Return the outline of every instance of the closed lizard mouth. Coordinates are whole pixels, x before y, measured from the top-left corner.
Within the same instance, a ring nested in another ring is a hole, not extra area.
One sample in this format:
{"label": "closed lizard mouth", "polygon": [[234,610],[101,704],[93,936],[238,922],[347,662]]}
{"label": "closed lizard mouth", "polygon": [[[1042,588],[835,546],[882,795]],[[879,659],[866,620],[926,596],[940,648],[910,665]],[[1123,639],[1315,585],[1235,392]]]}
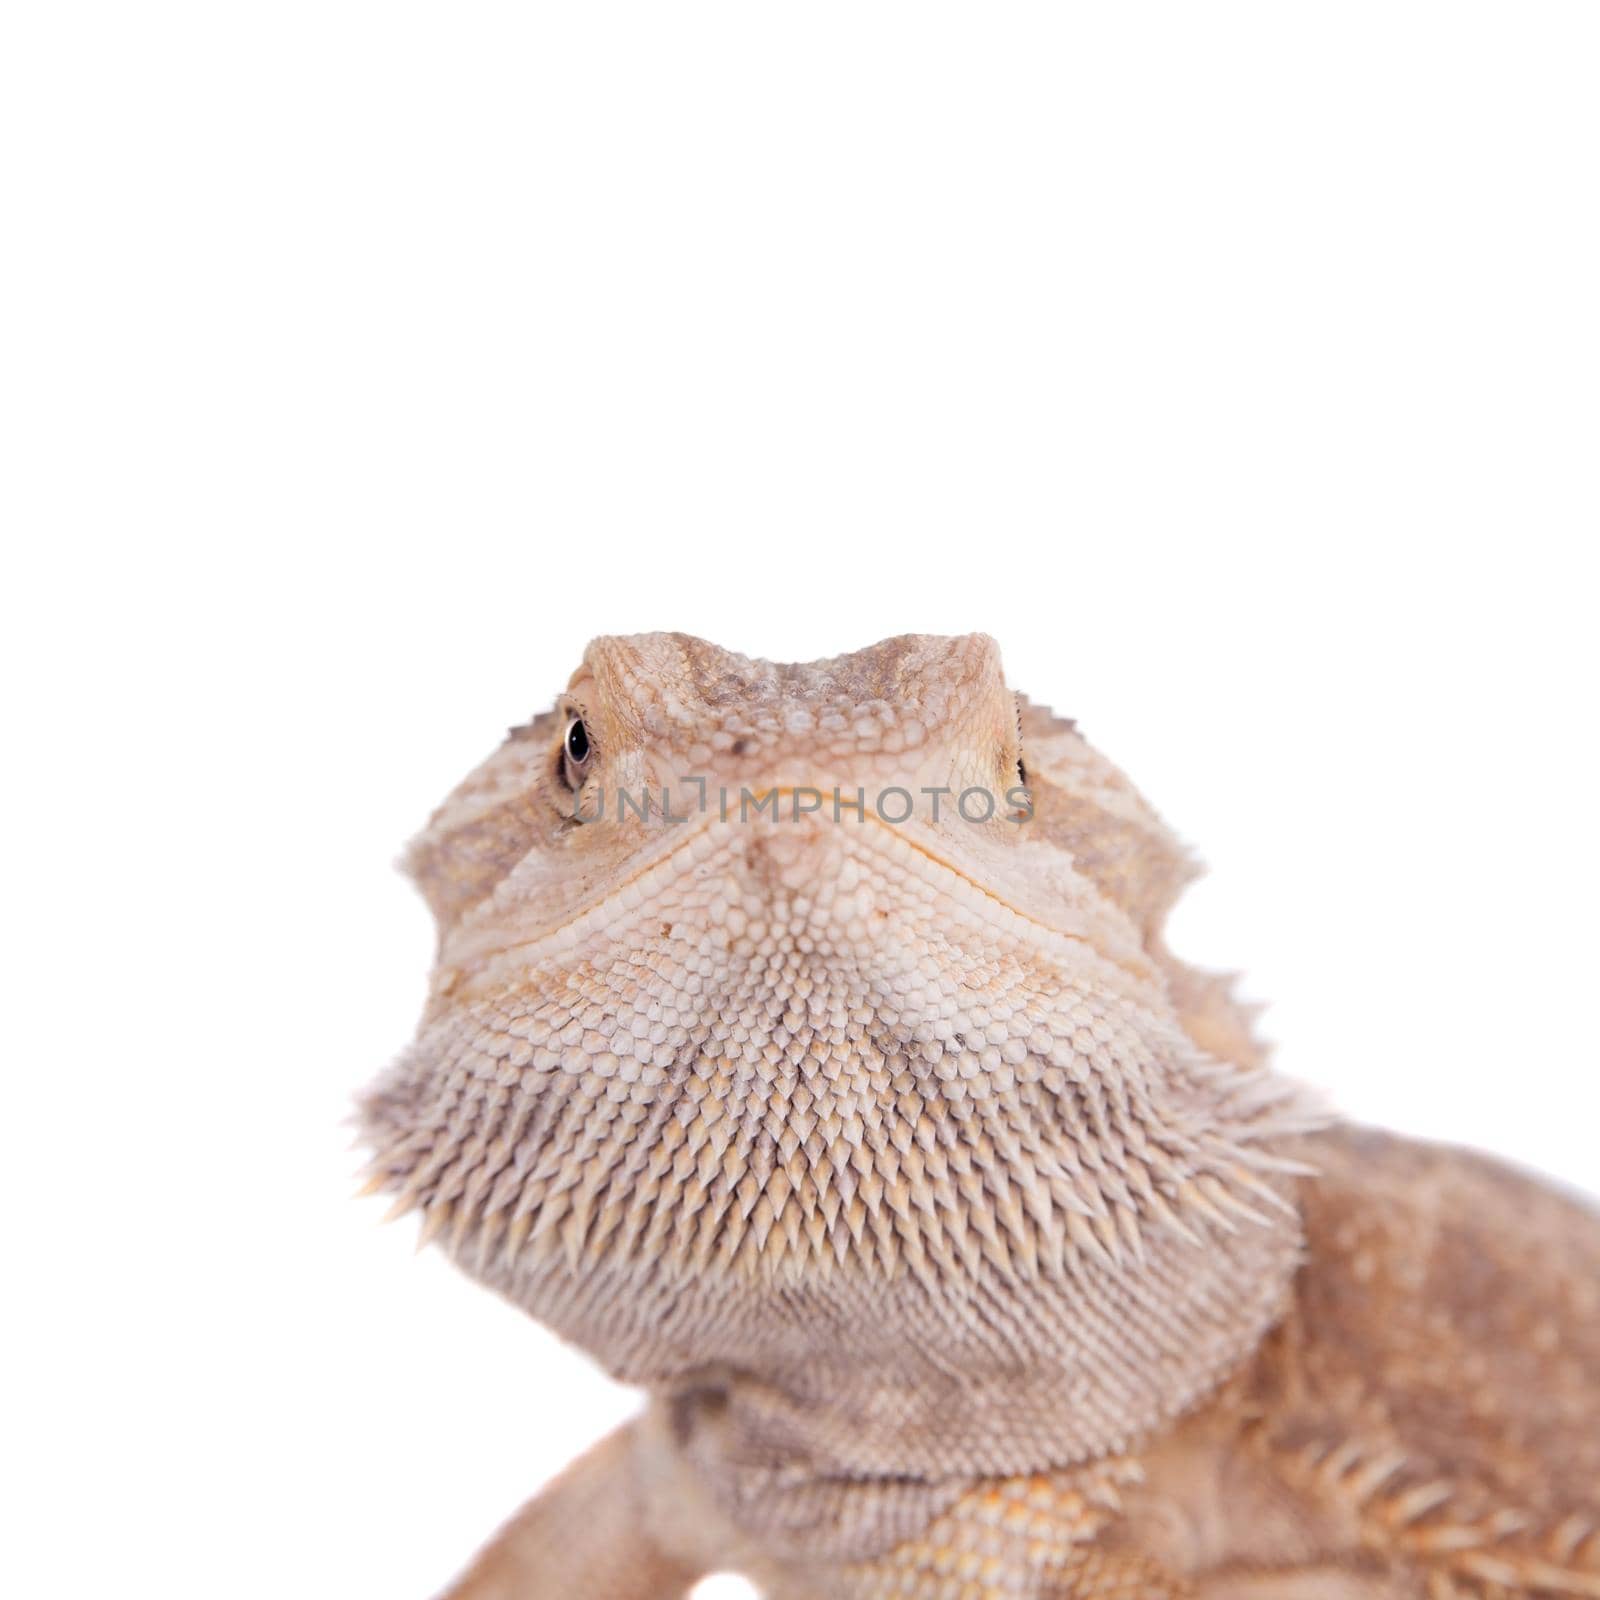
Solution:
{"label": "closed lizard mouth", "polygon": [[[756,817],[707,815],[700,825],[680,834],[620,883],[610,885],[557,922],[526,937],[508,939],[487,927],[460,929],[450,962],[458,970],[476,968],[463,994],[492,986],[517,972],[578,956],[598,938],[619,939],[654,916],[671,925],[673,889],[716,870],[719,856],[726,853],[728,870],[736,870],[738,848],[757,824],[763,825],[762,843],[782,844],[800,853],[798,879],[808,887],[838,867],[805,859],[810,842],[819,838],[836,847],[871,881],[899,873],[952,907],[961,920],[1024,943],[1044,956],[1091,953],[1124,983],[1148,984],[1154,971],[1135,949],[1115,950],[1087,920],[1077,928],[1045,920],[990,887],[976,869],[927,839],[925,829],[892,825],[847,801],[841,801],[842,820],[807,811],[793,820],[766,812]],[[751,792],[753,800],[768,806],[786,796],[823,792],[804,785],[777,785]]]}

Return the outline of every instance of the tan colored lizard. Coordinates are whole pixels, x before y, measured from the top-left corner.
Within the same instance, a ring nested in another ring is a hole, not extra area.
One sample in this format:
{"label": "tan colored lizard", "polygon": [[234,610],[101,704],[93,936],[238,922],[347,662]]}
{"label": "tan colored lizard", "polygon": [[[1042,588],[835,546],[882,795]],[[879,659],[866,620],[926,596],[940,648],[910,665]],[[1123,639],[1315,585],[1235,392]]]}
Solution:
{"label": "tan colored lizard", "polygon": [[777,666],[668,634],[596,640],[554,711],[521,728],[445,801],[409,858],[440,925],[437,967],[416,1042],[363,1101],[376,1175],[461,1264],[651,1394],[643,1418],[590,1453],[508,1525],[451,1593],[460,1600],[665,1600],[713,1569],[745,1570],[775,1600],[916,1600],[1600,1596],[1600,1218],[1581,1204],[1482,1157],[1331,1125],[1305,1094],[1269,1070],[1226,986],[1175,961],[1160,928],[1191,868],[1156,815],[1071,725],[1011,694],[990,639],[905,636],[829,662]]}

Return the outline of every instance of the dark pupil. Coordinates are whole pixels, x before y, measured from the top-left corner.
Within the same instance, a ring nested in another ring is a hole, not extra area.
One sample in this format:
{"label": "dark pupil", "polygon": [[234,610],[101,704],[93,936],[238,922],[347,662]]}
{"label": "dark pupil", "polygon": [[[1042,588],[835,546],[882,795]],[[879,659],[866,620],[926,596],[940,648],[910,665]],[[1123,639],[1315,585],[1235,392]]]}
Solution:
{"label": "dark pupil", "polygon": [[566,737],[566,747],[569,758],[576,763],[582,763],[589,756],[590,744],[585,723],[580,719],[575,719],[569,726]]}

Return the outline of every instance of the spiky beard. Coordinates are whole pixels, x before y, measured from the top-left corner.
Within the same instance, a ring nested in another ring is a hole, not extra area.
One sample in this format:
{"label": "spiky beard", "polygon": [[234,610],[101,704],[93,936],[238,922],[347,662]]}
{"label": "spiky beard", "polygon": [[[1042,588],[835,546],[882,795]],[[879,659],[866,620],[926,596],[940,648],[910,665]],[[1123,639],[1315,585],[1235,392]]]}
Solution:
{"label": "spiky beard", "polygon": [[[795,884],[749,840],[709,832],[680,853],[669,878],[586,928],[496,952],[439,997],[412,1048],[363,1103],[379,1181],[445,1235],[460,1261],[631,1380],[672,1386],[726,1370],[759,1379],[763,1436],[850,1471],[930,1472],[952,1437],[982,1434],[969,1467],[1028,1471],[1106,1448],[1186,1404],[1247,1351],[1276,1313],[1300,1241],[1281,1146],[1321,1118],[1293,1086],[1263,1069],[1207,1057],[1183,1029],[1159,973],[1103,956],[1091,940],[1052,933],[979,891],[960,892],[879,846],[840,832],[830,872]],[[886,1392],[919,1426],[875,1432],[876,1455],[852,1448],[829,1408],[883,1403]],[[1007,1430],[996,1384],[1040,1414]]]}

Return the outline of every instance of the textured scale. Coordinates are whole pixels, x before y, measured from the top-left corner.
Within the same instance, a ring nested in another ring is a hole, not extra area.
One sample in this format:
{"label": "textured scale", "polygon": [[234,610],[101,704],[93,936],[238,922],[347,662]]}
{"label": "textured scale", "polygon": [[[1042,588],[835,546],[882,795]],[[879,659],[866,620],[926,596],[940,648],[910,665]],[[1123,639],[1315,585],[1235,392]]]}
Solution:
{"label": "textured scale", "polygon": [[[1069,724],[1011,695],[990,640],[907,636],[837,660],[793,667],[753,661],[678,634],[595,641],[554,711],[521,728],[450,797],[412,848],[410,864],[441,926],[437,965],[418,1039],[363,1102],[376,1181],[464,1266],[654,1396],[646,1422],[534,1502],[465,1580],[460,1595],[670,1595],[716,1564],[742,1565],[776,1596],[945,1596],[1530,1593],[1525,1573],[1581,1573],[1548,1593],[1600,1594],[1585,1517],[1596,1500],[1595,1226],[1581,1211],[1557,1230],[1545,1323],[1504,1332],[1566,1354],[1557,1413],[1577,1409],[1541,1498],[1499,1478],[1441,1480],[1497,1539],[1480,1548],[1459,1531],[1444,1562],[1394,1493],[1424,1497],[1408,1433],[1419,1402],[1405,1387],[1453,1335],[1452,1309],[1398,1296],[1387,1331],[1352,1313],[1326,1359],[1317,1342],[1344,1303],[1335,1292],[1294,1351],[1269,1361],[1316,1301],[1321,1248],[1352,1284],[1427,1261],[1365,1239],[1360,1210],[1317,1188],[1332,1152],[1353,1193],[1411,1157],[1381,1143],[1363,1172],[1312,1102],[1268,1069],[1224,983],[1184,969],[1161,945],[1161,923],[1191,868],[1153,812]],[[1251,1589],[1223,1531],[1174,1542],[1203,1480],[1236,1460],[1299,1536],[1352,1502],[1323,1576],[1308,1558],[1302,1588]],[[565,1497],[598,1496],[613,1534],[603,1560],[558,1582],[548,1541]],[[1397,1422],[1357,1393],[1388,1361]],[[1407,1238],[1420,1175],[1397,1198],[1391,1225]],[[1501,1385],[1546,1381],[1510,1359]],[[1511,1542],[1538,1524],[1537,1557]],[[577,720],[584,760],[562,756]]]}

